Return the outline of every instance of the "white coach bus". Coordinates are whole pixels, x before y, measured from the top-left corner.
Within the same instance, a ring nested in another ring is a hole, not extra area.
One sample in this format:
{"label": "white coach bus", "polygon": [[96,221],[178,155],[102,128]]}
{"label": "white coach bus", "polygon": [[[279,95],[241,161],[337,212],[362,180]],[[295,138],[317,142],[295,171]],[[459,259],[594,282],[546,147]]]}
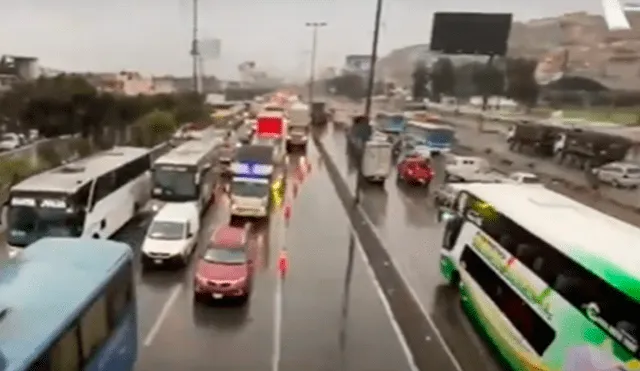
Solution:
{"label": "white coach bus", "polygon": [[60,237],[77,237],[108,238],[125,225],[150,199],[150,179],[151,153],[150,149],[131,147],[117,147],[31,177],[13,186],[10,190],[7,213],[7,242],[13,248],[23,248],[43,237],[55,236]]}
{"label": "white coach bus", "polygon": [[189,141],[174,149],[156,160],[152,167],[152,194],[153,200],[151,208],[155,211],[159,210],[162,204],[166,202],[195,202],[200,210],[204,211],[213,200],[217,177],[214,167],[223,141],[221,138],[209,138],[205,139]]}

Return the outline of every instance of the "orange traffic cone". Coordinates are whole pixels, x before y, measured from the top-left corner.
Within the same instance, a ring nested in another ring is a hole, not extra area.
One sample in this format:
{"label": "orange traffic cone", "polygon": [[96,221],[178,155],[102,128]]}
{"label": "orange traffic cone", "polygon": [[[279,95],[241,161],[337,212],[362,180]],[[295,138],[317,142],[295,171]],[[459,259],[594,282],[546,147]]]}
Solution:
{"label": "orange traffic cone", "polygon": [[278,267],[281,277],[285,277],[288,270],[288,258],[286,250],[281,250],[279,256],[278,263]]}
{"label": "orange traffic cone", "polygon": [[284,210],[284,214],[285,222],[287,222],[287,225],[291,217],[291,209],[290,205],[286,205]]}

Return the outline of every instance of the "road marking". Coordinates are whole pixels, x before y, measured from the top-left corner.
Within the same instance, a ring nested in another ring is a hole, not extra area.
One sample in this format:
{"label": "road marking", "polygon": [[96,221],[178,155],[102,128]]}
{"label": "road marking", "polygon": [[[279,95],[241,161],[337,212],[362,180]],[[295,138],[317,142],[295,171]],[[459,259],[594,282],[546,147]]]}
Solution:
{"label": "road marking", "polygon": [[145,338],[143,345],[147,347],[151,345],[169,314],[172,307],[175,303],[183,289],[183,286],[180,284],[174,288],[165,302],[157,318],[152,327]]}
{"label": "road marking", "polygon": [[350,220],[351,227],[350,229],[357,241],[356,243],[358,251],[365,263],[366,268],[381,302],[395,334],[400,344],[411,371],[419,371],[412,353],[406,340],[394,315],[390,305],[378,280],[375,275],[369,259],[364,251],[359,238],[351,221]]}
{"label": "road marking", "polygon": [[274,323],[273,340],[272,363],[271,371],[279,371],[281,355],[282,327],[282,313],[283,291],[283,281],[279,276],[277,279],[274,298]]}
{"label": "road marking", "polygon": [[[430,326],[431,326],[436,337],[441,344],[448,357],[457,371],[464,371],[456,357],[446,342],[435,322],[422,303],[414,289],[405,276],[401,268],[394,260],[391,254],[389,253],[389,257],[392,263],[396,268],[400,277],[404,282],[414,300],[415,300]],[[362,214],[364,218],[372,227],[371,229],[379,240],[386,245],[386,241],[382,238],[374,224],[361,206],[362,205],[358,205],[358,211]],[[364,256],[368,267],[372,274],[374,273],[369,262],[361,246],[359,246],[359,249]],[[377,280],[374,275],[374,281],[379,290],[381,289]],[[389,305],[385,297],[385,302],[387,306]],[[381,290],[380,294],[384,295]]]}

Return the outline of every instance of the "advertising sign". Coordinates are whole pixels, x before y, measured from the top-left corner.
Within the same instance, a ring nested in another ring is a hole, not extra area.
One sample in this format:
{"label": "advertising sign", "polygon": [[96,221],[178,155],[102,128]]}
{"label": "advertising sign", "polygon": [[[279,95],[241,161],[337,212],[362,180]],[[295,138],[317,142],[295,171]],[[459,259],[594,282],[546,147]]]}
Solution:
{"label": "advertising sign", "polygon": [[349,72],[365,72],[369,71],[371,63],[371,55],[350,55],[346,57],[345,64],[345,69]]}

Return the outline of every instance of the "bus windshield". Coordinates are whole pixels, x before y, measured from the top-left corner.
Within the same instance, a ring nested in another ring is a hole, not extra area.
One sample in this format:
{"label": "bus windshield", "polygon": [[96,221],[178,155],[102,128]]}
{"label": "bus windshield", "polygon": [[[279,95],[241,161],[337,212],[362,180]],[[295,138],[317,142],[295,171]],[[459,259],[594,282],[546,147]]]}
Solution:
{"label": "bus windshield", "polygon": [[22,197],[12,197],[7,215],[8,227],[7,241],[11,246],[24,247],[44,237],[81,237],[84,225],[84,211],[67,204],[66,201],[58,199],[42,199]]}
{"label": "bus windshield", "polygon": [[265,183],[252,182],[241,180],[233,180],[231,187],[231,194],[241,197],[251,197],[260,198],[268,196],[270,191],[270,186]]}
{"label": "bus windshield", "polygon": [[178,167],[166,168],[160,167],[153,170],[153,192],[154,198],[164,201],[190,201],[198,198],[198,187],[196,183],[195,175],[193,169],[189,169],[185,167]]}

